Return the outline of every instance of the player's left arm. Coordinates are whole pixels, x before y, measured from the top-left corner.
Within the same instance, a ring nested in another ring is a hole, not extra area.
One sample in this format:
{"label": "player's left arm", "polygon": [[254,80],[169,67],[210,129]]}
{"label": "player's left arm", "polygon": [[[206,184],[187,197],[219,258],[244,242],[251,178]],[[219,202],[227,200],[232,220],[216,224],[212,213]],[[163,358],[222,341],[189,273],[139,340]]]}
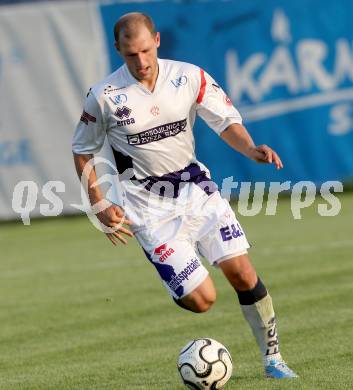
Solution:
{"label": "player's left arm", "polygon": [[284,168],[281,160],[277,153],[267,145],[256,146],[247,130],[242,124],[242,119],[240,114],[222,89],[210,75],[199,68],[199,73],[196,74],[196,89],[197,93],[196,106],[196,112],[227,144],[247,157],[259,163],[274,163],[277,169]]}
{"label": "player's left arm", "polygon": [[222,133],[221,131],[220,137],[230,146],[247,157],[259,163],[275,164],[276,168],[279,169],[283,168],[283,164],[280,158],[276,152],[271,148],[265,144],[256,146],[252,138],[246,129],[242,124],[234,123],[226,128]]}

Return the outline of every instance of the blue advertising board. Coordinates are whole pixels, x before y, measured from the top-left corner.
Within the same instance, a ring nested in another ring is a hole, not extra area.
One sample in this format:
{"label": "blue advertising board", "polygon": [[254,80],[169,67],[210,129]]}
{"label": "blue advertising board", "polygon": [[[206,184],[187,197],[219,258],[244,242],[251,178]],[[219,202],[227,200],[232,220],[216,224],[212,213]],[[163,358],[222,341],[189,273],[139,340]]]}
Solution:
{"label": "blue advertising board", "polygon": [[261,181],[310,180],[318,183],[328,180],[353,180],[353,30],[350,25],[353,12],[353,1],[341,0],[328,0],[324,2],[317,0],[271,1],[248,0],[246,2],[224,1],[188,2],[114,3],[100,6],[109,50],[112,71],[122,63],[114,48],[113,27],[117,19],[126,12],[141,11],[151,15],[161,36],[161,46],[158,57],[190,62],[203,68],[214,77],[225,90],[242,115],[246,126],[257,144],[266,143],[275,149],[282,158],[285,168],[279,172],[273,167],[257,164],[236,153],[226,145],[201,121],[196,122],[195,130],[197,157],[210,168],[215,180],[220,184],[225,177],[233,176],[235,181]]}

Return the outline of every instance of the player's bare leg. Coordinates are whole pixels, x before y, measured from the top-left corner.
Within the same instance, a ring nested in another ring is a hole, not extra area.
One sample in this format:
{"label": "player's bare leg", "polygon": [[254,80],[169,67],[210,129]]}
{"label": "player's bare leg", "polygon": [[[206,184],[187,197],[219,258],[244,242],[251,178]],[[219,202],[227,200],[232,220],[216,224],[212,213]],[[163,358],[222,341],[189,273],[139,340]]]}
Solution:
{"label": "player's bare leg", "polygon": [[178,304],[185,309],[198,313],[206,312],[212,305],[216,299],[216,290],[213,282],[209,275],[197,288],[195,288],[192,292],[176,302]]}
{"label": "player's bare leg", "polygon": [[258,277],[248,255],[246,254],[222,261],[219,265],[226,277],[234,288],[237,293],[243,314],[250,326],[262,353],[265,369],[265,376],[273,378],[287,378],[296,377],[296,374],[287,367],[282,358],[279,349],[279,345],[276,326],[276,320],[271,297],[268,293],[266,288]]}

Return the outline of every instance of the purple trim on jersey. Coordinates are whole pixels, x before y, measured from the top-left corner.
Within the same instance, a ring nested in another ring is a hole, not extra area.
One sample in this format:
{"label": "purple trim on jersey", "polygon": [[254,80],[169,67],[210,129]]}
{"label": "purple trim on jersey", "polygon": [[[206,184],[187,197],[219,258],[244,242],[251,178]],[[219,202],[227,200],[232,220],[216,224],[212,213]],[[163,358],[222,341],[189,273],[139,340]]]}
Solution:
{"label": "purple trim on jersey", "polygon": [[145,189],[164,197],[173,198],[178,198],[180,191],[186,183],[193,183],[199,186],[207,195],[211,195],[218,190],[217,184],[212,181],[200,167],[197,163],[191,163],[190,165],[181,170],[165,174],[159,177],[155,176],[150,176],[139,181],[140,183],[145,184]]}

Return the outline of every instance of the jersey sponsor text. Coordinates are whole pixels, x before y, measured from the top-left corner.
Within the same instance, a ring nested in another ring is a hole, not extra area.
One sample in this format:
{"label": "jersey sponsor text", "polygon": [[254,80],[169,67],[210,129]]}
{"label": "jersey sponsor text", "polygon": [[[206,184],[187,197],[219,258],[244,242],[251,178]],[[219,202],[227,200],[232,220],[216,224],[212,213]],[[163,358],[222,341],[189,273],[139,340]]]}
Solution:
{"label": "jersey sponsor text", "polygon": [[128,135],[127,137],[129,145],[140,145],[149,143],[161,140],[170,137],[178,135],[181,131],[186,131],[187,119],[182,120],[178,121],[161,125],[147,130],[134,135]]}

